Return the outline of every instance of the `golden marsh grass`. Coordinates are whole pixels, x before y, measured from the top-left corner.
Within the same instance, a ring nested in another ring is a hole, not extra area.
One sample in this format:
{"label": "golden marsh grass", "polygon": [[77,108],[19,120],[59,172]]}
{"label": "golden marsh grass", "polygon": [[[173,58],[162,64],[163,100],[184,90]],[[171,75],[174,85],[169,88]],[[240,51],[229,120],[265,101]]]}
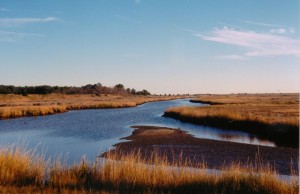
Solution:
{"label": "golden marsh grass", "polygon": [[262,123],[274,125],[279,123],[292,125],[299,126],[299,94],[251,94],[247,95],[201,95],[196,98],[193,102],[204,102],[218,105],[214,105],[205,107],[184,107],[172,108],[166,111],[169,112],[175,112],[181,115],[188,116],[186,117],[200,118],[209,116],[214,117],[223,117],[232,120],[257,121]]}
{"label": "golden marsh grass", "polygon": [[180,160],[170,163],[165,158],[153,153],[150,159],[144,160],[138,152],[127,154],[117,153],[117,155],[108,153],[106,159],[101,163],[97,161],[92,162],[82,159],[81,163],[70,166],[66,166],[62,164],[57,160],[53,162],[46,161],[41,157],[23,148],[11,147],[2,148],[0,150],[0,167],[1,173],[0,186],[1,192],[44,193],[126,193],[233,193],[299,193],[299,186],[297,180],[292,180],[288,182],[281,180],[276,173],[276,171],[267,167],[251,168],[242,167],[237,163],[225,168],[218,173],[210,172],[207,171],[204,164],[199,164],[198,170],[187,168],[189,161]]}
{"label": "golden marsh grass", "polygon": [[85,94],[87,95],[79,94],[70,95],[58,94],[49,94],[47,95],[30,95],[26,96],[14,95],[0,95],[0,119],[4,119],[20,117],[27,116],[39,116],[65,112],[69,110],[88,109],[115,108],[132,107],[148,102],[164,100],[169,100],[174,99],[183,98],[183,96],[150,96],[118,95],[103,95],[99,96],[92,94]]}
{"label": "golden marsh grass", "polygon": [[164,115],[183,121],[226,129],[231,129],[245,131],[265,139],[268,139],[275,142],[279,146],[298,148],[299,146],[299,94],[234,94],[230,95],[201,95],[191,101],[196,102],[211,104],[211,106],[193,107],[178,107],[170,108],[165,111]]}
{"label": "golden marsh grass", "polygon": [[217,105],[202,107],[182,107],[170,108],[165,112],[173,112],[185,117],[197,118],[214,117],[220,117],[236,121],[252,121],[259,122],[272,125],[281,124],[286,124],[295,126],[299,126],[299,111],[296,106],[292,107],[288,107],[280,105],[264,104],[256,105],[258,104],[231,104],[229,105]]}

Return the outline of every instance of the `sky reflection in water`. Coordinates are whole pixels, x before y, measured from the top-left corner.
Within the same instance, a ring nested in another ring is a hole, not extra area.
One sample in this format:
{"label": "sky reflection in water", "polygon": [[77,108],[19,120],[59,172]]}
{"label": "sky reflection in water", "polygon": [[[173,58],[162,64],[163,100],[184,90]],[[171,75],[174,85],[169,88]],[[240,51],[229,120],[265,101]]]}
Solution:
{"label": "sky reflection in water", "polygon": [[46,158],[50,157],[54,158],[59,155],[68,156],[68,163],[71,164],[75,161],[79,161],[84,154],[88,159],[92,160],[108,149],[112,148],[113,145],[120,142],[120,138],[130,135],[133,129],[129,126],[136,125],[146,125],[161,126],[179,128],[197,137],[202,138],[212,139],[237,142],[260,145],[275,146],[275,144],[266,140],[261,140],[253,136],[243,132],[231,131],[226,131],[210,127],[207,127],[185,123],[169,118],[162,117],[163,111],[170,107],[187,105],[192,106],[201,106],[201,104],[194,103],[190,103],[188,99],[182,100],[165,101],[148,103],[133,108],[111,109],[86,110],[72,111],[66,113],[39,117],[34,117],[20,118],[0,121],[0,145],[9,145],[13,143],[19,145],[25,145],[29,148],[33,148],[37,147],[37,151],[45,153]]}

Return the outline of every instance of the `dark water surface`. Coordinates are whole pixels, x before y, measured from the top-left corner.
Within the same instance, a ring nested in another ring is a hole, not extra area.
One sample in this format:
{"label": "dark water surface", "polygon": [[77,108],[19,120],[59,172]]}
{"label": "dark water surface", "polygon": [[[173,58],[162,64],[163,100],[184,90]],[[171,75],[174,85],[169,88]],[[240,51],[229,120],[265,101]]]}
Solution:
{"label": "dark water surface", "polygon": [[182,100],[178,100],[155,102],[148,103],[132,108],[108,109],[99,109],[72,111],[66,113],[39,117],[29,117],[6,120],[0,120],[0,145],[7,145],[16,144],[25,145],[29,148],[36,148],[38,152],[44,152],[47,159],[50,155],[52,158],[61,154],[68,157],[68,163],[72,163],[80,160],[81,156],[85,155],[88,159],[92,160],[103,152],[111,148],[115,143],[120,142],[120,138],[130,135],[133,129],[129,126],[136,125],[148,125],[180,128],[199,138],[203,138],[238,142],[261,145],[274,146],[274,143],[265,140],[261,140],[252,135],[242,132],[220,130],[215,128],[207,127],[185,123],[170,118],[162,117],[163,111],[170,107],[187,105],[192,106],[204,106],[197,103],[190,103],[188,98]]}

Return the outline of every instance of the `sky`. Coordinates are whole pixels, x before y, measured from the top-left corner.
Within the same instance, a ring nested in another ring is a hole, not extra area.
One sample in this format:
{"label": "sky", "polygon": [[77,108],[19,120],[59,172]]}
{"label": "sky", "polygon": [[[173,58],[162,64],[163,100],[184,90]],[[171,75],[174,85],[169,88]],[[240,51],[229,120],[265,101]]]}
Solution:
{"label": "sky", "polygon": [[229,0],[225,1],[213,0],[65,0],[0,0],[0,84],[6,85],[29,86],[40,85],[79,86],[98,83],[108,86],[113,86],[119,83],[138,90],[145,89],[155,94],[240,93],[300,92],[300,66],[299,11],[300,7],[299,0]]}

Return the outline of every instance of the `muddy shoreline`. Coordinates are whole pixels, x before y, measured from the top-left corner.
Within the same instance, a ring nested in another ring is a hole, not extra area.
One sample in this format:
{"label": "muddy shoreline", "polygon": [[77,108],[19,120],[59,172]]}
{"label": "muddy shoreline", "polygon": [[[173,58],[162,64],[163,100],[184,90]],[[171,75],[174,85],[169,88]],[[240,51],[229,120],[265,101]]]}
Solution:
{"label": "muddy shoreline", "polygon": [[163,116],[175,119],[184,122],[213,127],[219,128],[225,130],[233,130],[246,132],[257,136],[263,139],[269,140],[273,142],[278,146],[286,147],[291,148],[299,148],[299,128],[296,126],[292,126],[284,124],[271,125],[255,121],[246,121],[232,120],[225,117],[208,116],[201,118],[195,118],[187,116],[182,115],[178,113],[172,112],[165,112]]}
{"label": "muddy shoreline", "polygon": [[[271,165],[280,174],[291,175],[291,167],[295,174],[299,174],[298,164],[299,162],[299,149],[286,148],[280,147],[271,147],[229,142],[197,138],[179,129],[149,126],[131,126],[135,129],[131,135],[122,139],[129,140],[129,141],[115,144],[116,150],[110,151],[113,152],[131,153],[139,150],[145,158],[155,151],[161,155],[166,155],[169,161],[180,159],[181,158],[184,160],[190,160],[192,165],[197,166],[205,162],[208,168],[216,169],[220,169],[233,163],[239,163],[242,165],[264,165]],[[106,152],[102,155],[105,156]]]}

